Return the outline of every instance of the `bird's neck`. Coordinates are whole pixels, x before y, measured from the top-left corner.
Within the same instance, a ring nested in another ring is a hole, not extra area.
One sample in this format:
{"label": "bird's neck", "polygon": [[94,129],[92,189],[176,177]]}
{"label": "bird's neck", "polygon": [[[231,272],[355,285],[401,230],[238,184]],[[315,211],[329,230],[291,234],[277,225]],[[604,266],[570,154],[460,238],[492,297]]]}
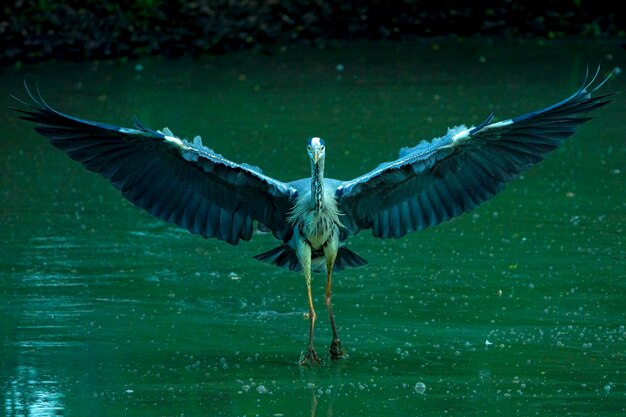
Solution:
{"label": "bird's neck", "polygon": [[320,159],[317,163],[313,163],[312,166],[311,189],[311,193],[314,205],[314,209],[319,212],[323,209],[324,205],[323,197],[324,193],[323,185],[324,167],[324,161]]}

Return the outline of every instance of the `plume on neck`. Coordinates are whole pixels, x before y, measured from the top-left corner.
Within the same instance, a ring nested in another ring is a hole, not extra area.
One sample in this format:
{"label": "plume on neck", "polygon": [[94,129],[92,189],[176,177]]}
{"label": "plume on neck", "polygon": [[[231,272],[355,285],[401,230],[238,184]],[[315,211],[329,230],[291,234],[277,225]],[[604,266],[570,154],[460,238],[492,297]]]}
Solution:
{"label": "plume on neck", "polygon": [[324,190],[323,186],[324,174],[324,158],[320,158],[316,164],[312,160],[311,167],[311,195],[314,205],[314,209],[320,212],[324,207]]}
{"label": "plume on neck", "polygon": [[307,239],[313,239],[317,243],[322,244],[335,229],[344,227],[339,219],[340,213],[332,190],[325,189],[326,196],[324,205],[322,210],[317,210],[314,206],[314,195],[309,193],[299,196],[293,208],[288,214],[288,219],[291,224],[300,229]]}
{"label": "plume on neck", "polygon": [[311,192],[299,196],[293,208],[288,214],[288,221],[301,229],[306,236],[310,237],[314,236],[323,237],[329,234],[336,227],[343,227],[339,218],[340,213],[332,189],[326,189],[323,185],[324,160],[318,160],[318,164],[311,162],[312,175],[311,180]]}

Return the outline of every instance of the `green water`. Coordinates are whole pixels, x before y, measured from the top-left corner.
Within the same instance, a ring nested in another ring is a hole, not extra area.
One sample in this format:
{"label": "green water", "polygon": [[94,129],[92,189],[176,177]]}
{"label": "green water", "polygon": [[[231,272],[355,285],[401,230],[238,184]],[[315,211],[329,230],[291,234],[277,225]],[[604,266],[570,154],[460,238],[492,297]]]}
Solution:
{"label": "green water", "polygon": [[[308,337],[305,286],[301,276],[257,262],[251,257],[274,246],[270,236],[259,235],[237,247],[191,235],[156,219],[127,203],[105,180],[69,160],[9,111],[1,110],[0,237],[0,415],[15,416],[473,416],[617,416],[626,412],[626,160],[624,97],[618,96],[613,104],[601,111],[558,151],[477,210],[438,227],[397,240],[379,241],[366,232],[352,238],[350,247],[371,262],[366,268],[336,274],[333,302],[339,331],[349,357],[311,369],[295,365]],[[272,55],[240,54],[170,61],[151,59],[136,63],[48,63],[0,72],[0,106],[14,105],[8,93],[24,97],[21,80],[37,81],[48,102],[63,111],[90,119],[129,126],[132,114],[153,128],[170,127],[178,136],[202,135],[205,143],[234,160],[259,165],[269,174],[285,181],[309,175],[304,139],[317,135],[327,139],[327,176],[348,180],[397,155],[397,149],[444,133],[449,125],[479,123],[493,109],[502,119],[549,105],[576,90],[587,66],[626,67],[626,54],[619,44],[561,41],[544,45],[454,41],[440,44],[343,44],[323,50],[294,49]],[[317,350],[324,353],[331,339],[323,301],[324,277],[314,276]],[[626,91],[625,77],[619,74],[606,85],[605,90]]]}

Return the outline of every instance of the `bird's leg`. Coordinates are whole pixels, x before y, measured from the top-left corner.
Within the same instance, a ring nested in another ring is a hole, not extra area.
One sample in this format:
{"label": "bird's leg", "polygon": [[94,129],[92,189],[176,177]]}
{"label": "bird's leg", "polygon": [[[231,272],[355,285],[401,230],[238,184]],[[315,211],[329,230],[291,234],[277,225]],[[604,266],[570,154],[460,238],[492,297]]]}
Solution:
{"label": "bird's leg", "polygon": [[313,305],[313,301],[311,287],[311,249],[309,245],[303,242],[298,248],[298,254],[303,270],[306,284],[309,310],[309,320],[310,328],[309,343],[306,352],[301,355],[300,364],[303,365],[309,363],[313,365],[319,365],[321,362],[314,348],[314,327],[316,318],[316,314]]}
{"label": "bird's leg", "polygon": [[325,296],[325,301],[331,325],[333,336],[331,344],[329,349],[330,357],[335,359],[343,357],[344,353],[337,333],[331,301],[332,277],[332,272],[338,249],[338,244],[336,239],[332,239],[327,244],[324,251],[326,262],[327,276]]}
{"label": "bird's leg", "polygon": [[332,273],[332,263],[329,267],[329,272],[327,272],[327,283],[325,296],[325,300],[327,308],[332,329],[333,336],[329,351],[331,358],[341,358],[344,354],[341,344],[341,342],[338,336],[331,303],[331,295]]}

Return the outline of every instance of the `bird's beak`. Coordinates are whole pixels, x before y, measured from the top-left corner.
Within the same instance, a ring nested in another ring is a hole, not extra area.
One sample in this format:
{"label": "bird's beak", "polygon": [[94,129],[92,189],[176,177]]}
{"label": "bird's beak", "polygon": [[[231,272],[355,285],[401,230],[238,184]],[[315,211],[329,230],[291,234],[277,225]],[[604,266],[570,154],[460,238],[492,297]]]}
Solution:
{"label": "bird's beak", "polygon": [[315,164],[317,164],[321,153],[321,150],[319,149],[315,149],[313,153],[313,160]]}

